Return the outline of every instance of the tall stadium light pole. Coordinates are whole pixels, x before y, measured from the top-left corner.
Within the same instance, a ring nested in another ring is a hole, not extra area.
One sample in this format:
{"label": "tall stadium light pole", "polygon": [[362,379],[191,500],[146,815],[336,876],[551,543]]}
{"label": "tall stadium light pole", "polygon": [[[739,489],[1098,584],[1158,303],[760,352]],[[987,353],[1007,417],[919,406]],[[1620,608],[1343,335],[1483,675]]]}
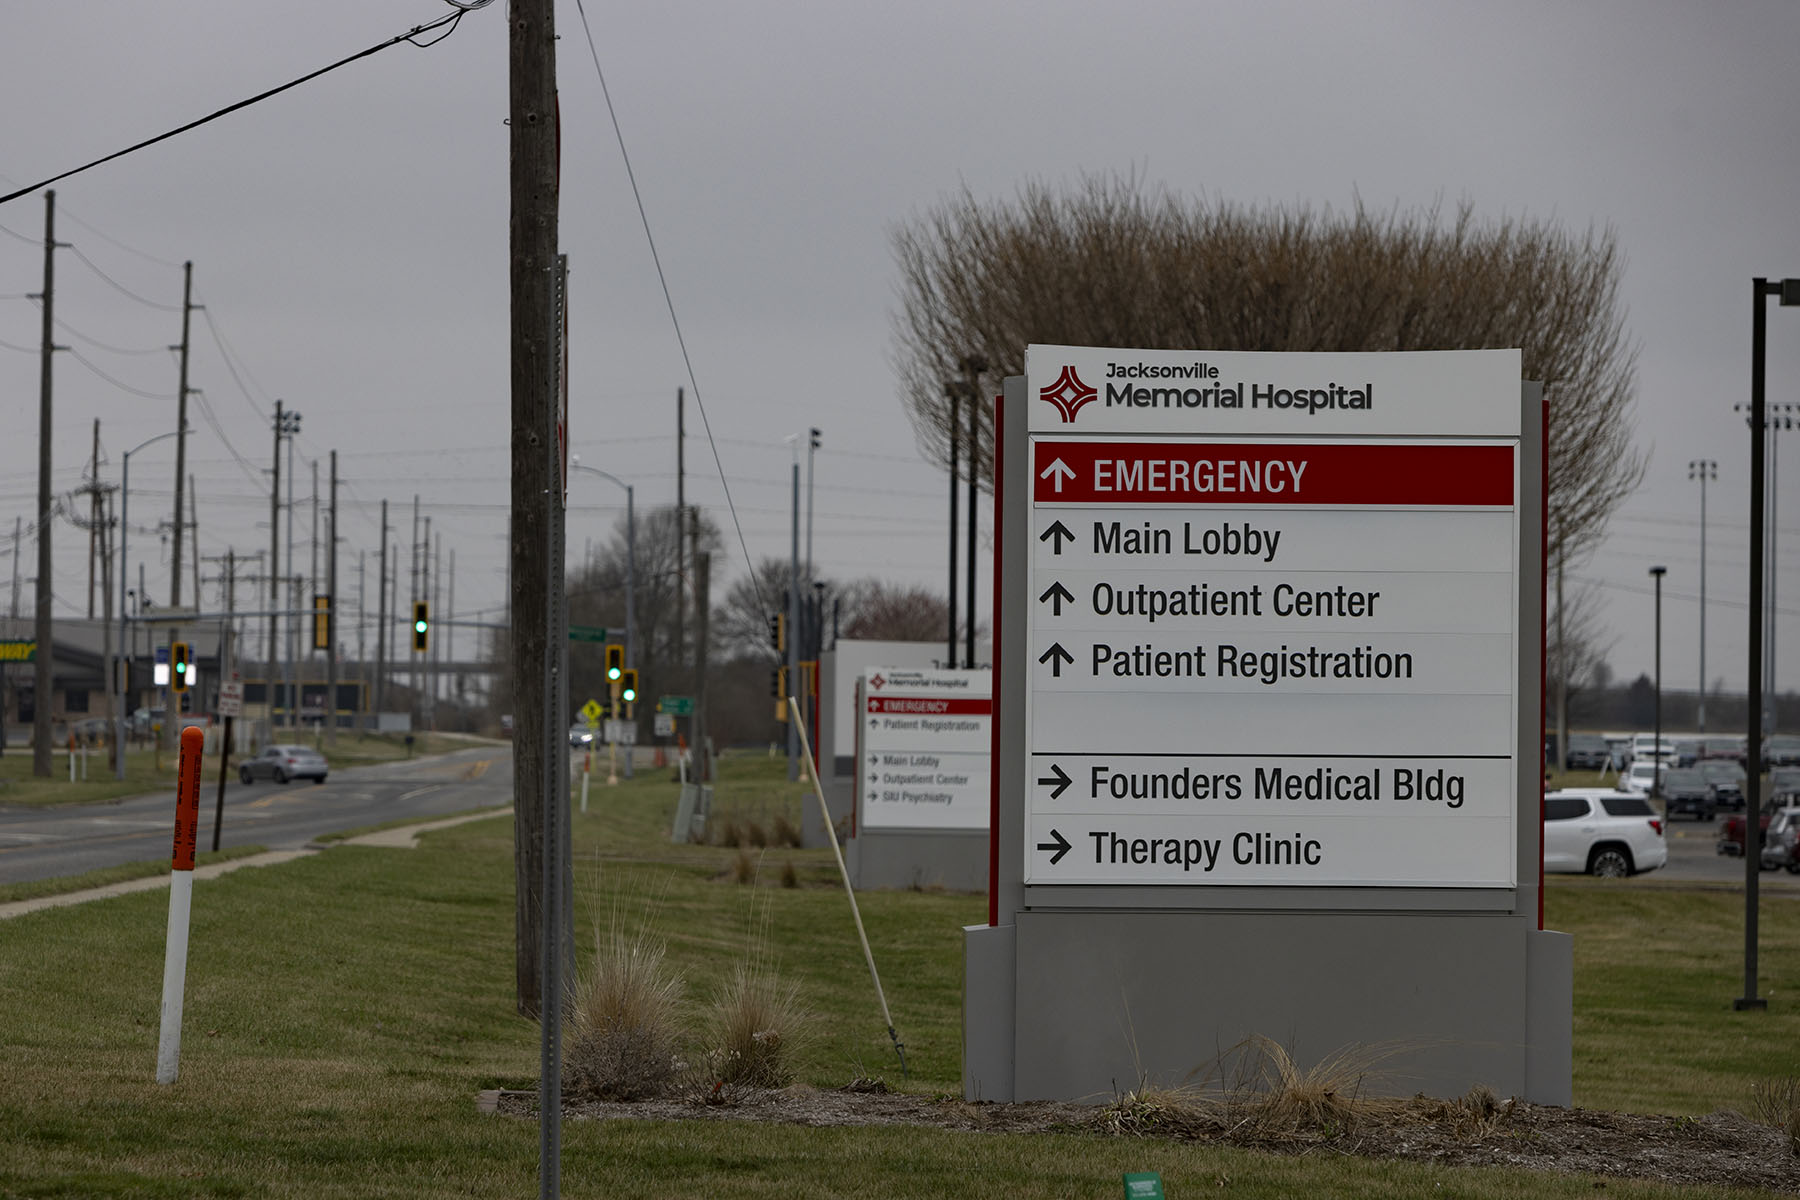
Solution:
{"label": "tall stadium light pole", "polygon": [[1662,760],[1662,687],[1661,670],[1662,648],[1662,582],[1667,568],[1659,565],[1649,568],[1649,574],[1653,577],[1655,590],[1654,625],[1654,728],[1652,784],[1651,794],[1653,799],[1661,800]]}
{"label": "tall stadium light pole", "polygon": [[1761,776],[1763,764],[1763,651],[1765,452],[1767,409],[1765,393],[1766,327],[1766,299],[1777,296],[1782,306],[1800,306],[1800,277],[1772,282],[1762,276],[1753,279],[1752,363],[1750,413],[1750,556],[1748,646],[1747,794],[1745,816],[1745,938],[1744,991],[1733,1003],[1736,1010],[1765,1009],[1768,1001],[1757,994],[1757,959],[1760,856]]}
{"label": "tall stadium light pole", "polygon": [[1706,597],[1707,575],[1706,539],[1707,529],[1706,487],[1709,482],[1717,482],[1717,464],[1715,460],[1699,459],[1690,461],[1688,465],[1690,481],[1698,480],[1700,487],[1699,646],[1699,682],[1697,716],[1698,729],[1702,733],[1706,733],[1706,707],[1707,685],[1706,662]]}
{"label": "tall stadium light pole", "polygon": [[125,778],[125,672],[124,664],[129,661],[126,648],[126,588],[128,530],[129,463],[132,455],[152,444],[175,436],[182,431],[176,430],[154,436],[122,454],[120,498],[119,640],[120,654],[119,665],[115,668],[114,691],[117,701],[115,705],[115,778],[121,781]]}

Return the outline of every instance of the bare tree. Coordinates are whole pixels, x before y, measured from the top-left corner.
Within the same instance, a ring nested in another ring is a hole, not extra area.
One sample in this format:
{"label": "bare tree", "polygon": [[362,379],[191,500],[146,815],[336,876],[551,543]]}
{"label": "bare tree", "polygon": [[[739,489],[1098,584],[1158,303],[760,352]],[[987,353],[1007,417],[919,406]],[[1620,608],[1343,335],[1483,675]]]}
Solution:
{"label": "bare tree", "polygon": [[[969,455],[967,429],[952,429],[953,394],[963,394],[971,360],[986,362],[983,394],[992,394],[1002,377],[1021,373],[1028,343],[1204,350],[1329,351],[1520,348],[1526,377],[1544,381],[1551,401],[1549,463],[1552,557],[1577,558],[1597,541],[1612,510],[1639,482],[1644,462],[1631,440],[1636,351],[1627,338],[1617,293],[1622,259],[1611,230],[1572,235],[1549,221],[1508,218],[1479,222],[1466,202],[1448,217],[1438,207],[1373,213],[1358,202],[1347,212],[1245,207],[1212,198],[1183,199],[1127,178],[1088,176],[1067,192],[1032,183],[1013,200],[982,204],[967,190],[892,231],[900,275],[895,354],[907,406],[924,452],[947,464],[952,440]],[[973,449],[985,474],[991,462],[991,424],[982,424]]]}
{"label": "bare tree", "polygon": [[844,626],[844,636],[858,639],[937,642],[946,639],[947,606],[943,596],[925,587],[892,585],[870,578],[859,585],[854,615]]}

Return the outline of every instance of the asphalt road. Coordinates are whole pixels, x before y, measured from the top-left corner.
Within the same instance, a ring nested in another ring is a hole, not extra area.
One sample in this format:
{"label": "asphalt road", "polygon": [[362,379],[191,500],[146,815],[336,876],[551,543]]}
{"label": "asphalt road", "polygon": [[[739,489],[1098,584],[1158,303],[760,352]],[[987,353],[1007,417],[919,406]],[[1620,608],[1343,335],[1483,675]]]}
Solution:
{"label": "asphalt road", "polygon": [[[511,745],[492,743],[442,756],[331,772],[326,784],[257,782],[246,786],[233,777],[227,783],[220,832],[220,846],[261,845],[271,849],[298,849],[322,835],[403,818],[424,819],[512,802]],[[173,791],[106,803],[48,808],[0,808],[0,884],[75,874],[128,862],[168,858],[172,851],[175,798]],[[201,790],[199,848],[211,849],[218,801],[217,757],[208,760]]]}

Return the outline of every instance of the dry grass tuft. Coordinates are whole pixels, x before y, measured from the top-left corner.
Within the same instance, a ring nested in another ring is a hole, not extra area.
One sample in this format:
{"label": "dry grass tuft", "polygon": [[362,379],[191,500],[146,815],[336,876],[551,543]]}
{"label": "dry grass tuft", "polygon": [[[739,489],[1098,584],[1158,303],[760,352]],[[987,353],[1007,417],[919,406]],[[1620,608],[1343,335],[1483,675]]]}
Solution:
{"label": "dry grass tuft", "polygon": [[792,860],[788,859],[784,861],[780,879],[781,886],[785,888],[796,888],[800,885],[797,870]]}
{"label": "dry grass tuft", "polygon": [[757,876],[760,856],[753,856],[747,848],[740,848],[733,860],[731,870],[732,880],[741,885],[754,884]]}
{"label": "dry grass tuft", "polygon": [[1218,1122],[1210,1104],[1198,1093],[1188,1089],[1167,1089],[1141,1084],[1138,1088],[1118,1096],[1113,1103],[1100,1112],[1100,1126],[1103,1131],[1114,1136],[1173,1138],[1194,1137],[1216,1130]]}
{"label": "dry grass tuft", "polygon": [[1751,1085],[1751,1116],[1755,1119],[1788,1133],[1791,1150],[1800,1157],[1800,1077],[1787,1076],[1771,1078]]}
{"label": "dry grass tuft", "polygon": [[715,832],[716,844],[726,848],[739,848],[745,845],[746,840],[744,832],[736,820],[731,818],[722,818],[716,823]]}
{"label": "dry grass tuft", "polygon": [[607,930],[597,932],[593,967],[577,984],[570,1005],[571,1036],[565,1057],[565,1084],[571,1097],[607,1100],[637,1100],[662,1095],[673,1083],[679,1068],[682,980],[666,967],[665,945],[642,925],[627,933],[617,909]]}
{"label": "dry grass tuft", "polygon": [[752,847],[763,848],[768,844],[768,837],[761,823],[754,820],[746,820],[740,827],[740,833],[745,843]]}
{"label": "dry grass tuft", "polygon": [[797,984],[783,984],[772,967],[756,962],[739,965],[715,998],[709,1012],[711,1044],[704,1064],[711,1077],[715,1094],[722,1087],[780,1088],[792,1082],[796,1057],[806,1033],[808,1015],[799,999]]}
{"label": "dry grass tuft", "polygon": [[[1368,1084],[1379,1078],[1378,1065],[1404,1048],[1397,1045],[1372,1047],[1354,1044],[1334,1052],[1309,1069],[1301,1070],[1285,1047],[1266,1037],[1254,1034],[1224,1052],[1211,1066],[1195,1072],[1201,1080],[1178,1088],[1155,1087],[1144,1080],[1101,1112],[1101,1128],[1117,1136],[1220,1137],[1245,1145],[1272,1145],[1329,1140],[1353,1132],[1360,1121],[1396,1119],[1409,1107],[1405,1100],[1369,1093]],[[1499,1111],[1491,1093],[1479,1088],[1466,1100],[1452,1103],[1490,1114]]]}
{"label": "dry grass tuft", "polygon": [[1483,1085],[1475,1085],[1463,1098],[1452,1100],[1432,1100],[1422,1096],[1416,1096],[1410,1107],[1418,1117],[1444,1127],[1457,1136],[1469,1139],[1483,1138],[1506,1120],[1512,1111],[1512,1101],[1501,1102],[1491,1089]]}
{"label": "dry grass tuft", "polygon": [[791,822],[785,814],[779,814],[774,817],[772,828],[772,845],[796,848],[802,848],[802,837],[800,829]]}
{"label": "dry grass tuft", "polygon": [[1309,1069],[1301,1070],[1283,1045],[1262,1035],[1250,1035],[1226,1054],[1235,1057],[1231,1082],[1224,1091],[1225,1118],[1256,1140],[1285,1140],[1303,1133],[1337,1134],[1349,1130],[1361,1119],[1393,1116],[1406,1106],[1393,1097],[1369,1095],[1366,1085],[1379,1076],[1378,1065],[1400,1051],[1401,1046],[1367,1046],[1354,1043],[1330,1053]]}

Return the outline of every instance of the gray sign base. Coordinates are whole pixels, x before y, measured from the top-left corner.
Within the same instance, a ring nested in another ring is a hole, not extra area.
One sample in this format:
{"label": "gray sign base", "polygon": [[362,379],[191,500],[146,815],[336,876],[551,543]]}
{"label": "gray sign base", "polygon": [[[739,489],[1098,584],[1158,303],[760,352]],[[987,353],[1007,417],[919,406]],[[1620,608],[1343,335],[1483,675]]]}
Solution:
{"label": "gray sign base", "polygon": [[1354,1084],[1375,1094],[1461,1096],[1477,1085],[1539,1103],[1571,1103],[1572,1029],[1572,953],[1568,935],[1536,930],[1533,921],[1511,914],[1200,912],[1022,912],[1010,926],[966,929],[964,1098],[995,1101],[1054,1099],[1101,1102],[1142,1085],[1217,1084],[1222,1056],[1254,1034],[1280,1044],[1303,1072],[1343,1051],[1367,1054],[1370,1070]]}
{"label": "gray sign base", "polygon": [[846,864],[856,890],[912,888],[964,892],[986,890],[989,876],[989,838],[986,830],[872,830],[865,827],[846,846]]}

